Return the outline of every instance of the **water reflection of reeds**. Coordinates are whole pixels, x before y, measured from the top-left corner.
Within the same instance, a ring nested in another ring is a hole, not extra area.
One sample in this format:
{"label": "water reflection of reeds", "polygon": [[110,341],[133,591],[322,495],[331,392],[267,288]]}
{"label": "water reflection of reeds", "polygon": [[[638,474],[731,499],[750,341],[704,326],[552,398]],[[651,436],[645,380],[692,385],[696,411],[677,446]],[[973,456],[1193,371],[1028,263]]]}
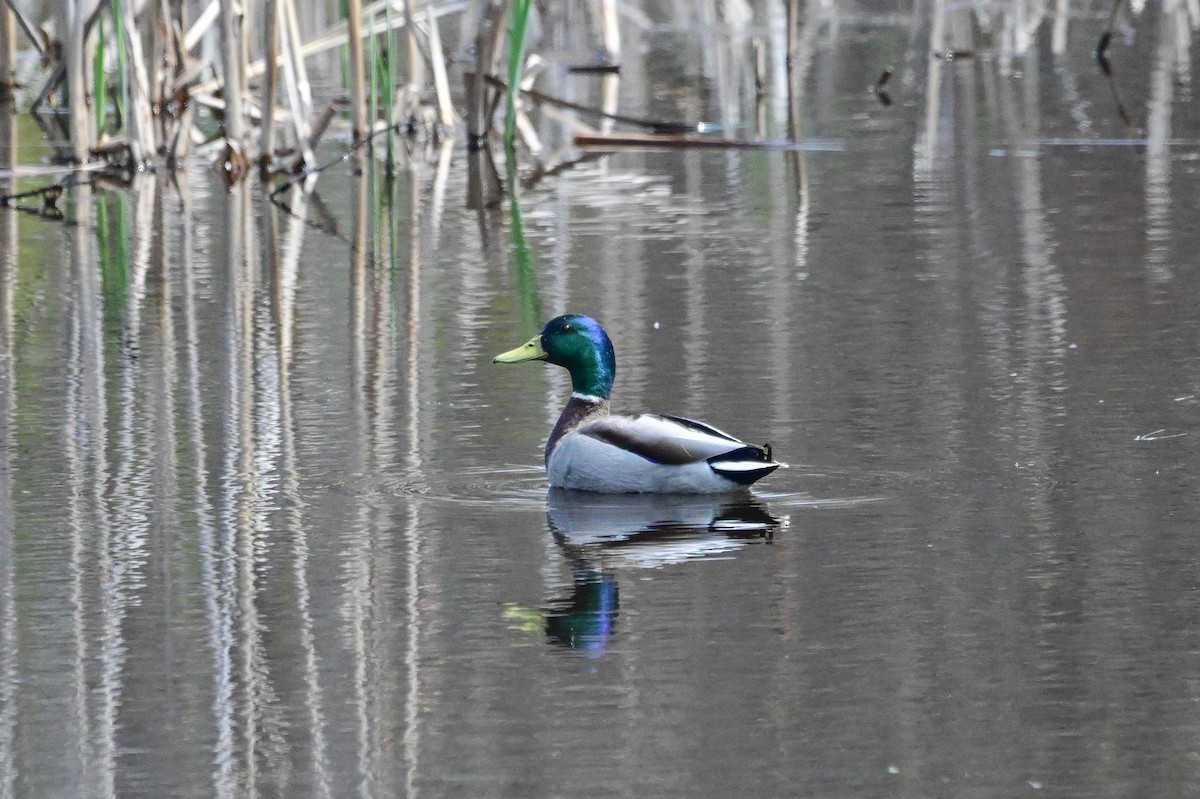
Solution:
{"label": "water reflection of reeds", "polygon": [[[0,795],[7,799],[16,795],[16,754],[14,750],[16,739],[19,681],[18,611],[16,605],[16,582],[15,545],[16,522],[14,513],[15,485],[13,454],[15,447],[15,413],[17,401],[14,348],[14,294],[17,282],[17,220],[15,214],[7,214],[0,221],[0,508],[7,509],[0,512]],[[6,163],[11,163],[15,142],[15,116],[10,106],[0,106],[0,150]],[[12,179],[0,178],[0,193],[11,193],[13,185]],[[5,30],[0,37],[11,38]]]}
{"label": "water reflection of reeds", "polygon": [[[539,428],[503,429],[506,410],[482,409],[475,370],[493,327],[531,326],[577,302],[592,302],[622,340],[623,404],[700,414],[730,389],[713,364],[773,375],[762,391],[745,389],[737,408],[797,442],[821,441],[828,413],[841,447],[870,446],[895,414],[944,422],[919,453],[936,477],[990,472],[992,453],[970,446],[964,416],[1018,453],[1030,547],[983,581],[999,596],[1010,584],[1026,585],[1037,647],[1060,644],[1062,601],[1080,590],[1064,567],[1065,540],[1055,503],[1062,424],[1069,412],[1070,283],[1061,256],[1069,232],[1052,212],[1063,201],[1045,152],[1047,74],[1072,82],[1036,52],[1024,56],[1022,83],[1005,78],[1011,59],[925,60],[895,79],[916,102],[915,135],[885,141],[895,162],[870,154],[913,211],[912,232],[883,231],[902,246],[903,273],[830,258],[829,213],[840,168],[804,152],[749,167],[745,156],[605,157],[530,190],[504,215],[482,212],[463,223],[453,141],[418,155],[390,180],[380,168],[335,184],[349,199],[346,241],[322,233],[319,196],[299,184],[280,194],[277,209],[244,185],[210,197],[204,177],[180,173],[177,187],[142,177],[127,194],[81,185],[68,195],[70,228],[63,228],[66,363],[59,445],[64,453],[66,589],[60,600],[70,627],[69,698],[52,746],[67,752],[61,780],[83,792],[122,794],[122,770],[153,772],[164,727],[179,735],[181,781],[226,796],[252,795],[270,781],[333,797],[349,784],[414,795],[446,757],[438,748],[458,676],[482,692],[506,685],[445,643],[452,595],[438,581],[456,579],[470,533],[455,515],[407,494],[451,493],[456,458],[484,436],[514,444],[504,457],[534,463]],[[4,214],[0,300],[0,795],[20,795],[30,767],[17,750],[27,660],[46,646],[22,630],[28,611],[19,594],[52,567],[20,566],[24,507],[17,472],[27,458],[15,420],[24,407],[54,394],[25,397],[16,371],[17,214]],[[1189,74],[1185,17],[1162,13],[1146,106],[1145,270],[1165,286],[1178,276],[1172,202],[1183,171],[1172,155],[1177,81]],[[850,354],[837,367],[872,372],[870,386],[887,386],[899,363],[930,379],[930,390],[903,394],[915,407],[888,406],[898,393],[856,395],[826,359],[857,312],[889,315],[893,331],[923,315],[934,321]],[[839,95],[820,74],[835,39],[816,22],[799,31],[794,102],[773,95],[770,113],[820,131]],[[768,559],[771,623],[787,647],[821,633],[805,618],[812,595],[784,558]],[[965,548],[914,568],[955,629],[975,630],[981,623],[962,602]],[[913,50],[970,50],[977,35],[971,9],[935,4],[936,17]],[[742,121],[736,36],[713,52],[714,106],[728,126]],[[952,642],[897,637],[892,677],[920,687]],[[763,716],[781,730],[802,713],[794,664],[780,659],[766,672],[776,701]],[[506,384],[552,422],[566,390],[560,376],[534,375]],[[534,572],[558,561],[552,538],[493,545],[508,563],[532,552]],[[983,493],[943,509],[945,530],[966,529],[996,507]],[[766,321],[762,351],[734,351],[713,328]],[[1091,133],[1107,113],[1092,105],[1065,116],[1080,136]],[[815,398],[822,383],[855,405],[844,421]],[[318,448],[349,485],[335,490],[314,473]],[[679,357],[681,386],[660,375],[657,346]],[[961,664],[960,684],[994,678],[985,666]],[[596,91],[609,109],[620,81],[610,75]],[[918,310],[888,301],[914,280],[929,288],[903,294]],[[634,696],[617,686],[615,705],[633,719]],[[1028,45],[1022,28],[1003,22],[1012,47]],[[175,679],[191,694],[164,708]],[[702,98],[681,92],[680,107],[704,111]],[[631,60],[646,43],[635,30],[626,43]],[[654,339],[659,320],[683,340]],[[620,660],[630,682],[645,664]],[[900,611],[926,611],[908,592]],[[917,720],[906,714],[903,731],[918,736]],[[845,272],[858,284],[839,295]]]}

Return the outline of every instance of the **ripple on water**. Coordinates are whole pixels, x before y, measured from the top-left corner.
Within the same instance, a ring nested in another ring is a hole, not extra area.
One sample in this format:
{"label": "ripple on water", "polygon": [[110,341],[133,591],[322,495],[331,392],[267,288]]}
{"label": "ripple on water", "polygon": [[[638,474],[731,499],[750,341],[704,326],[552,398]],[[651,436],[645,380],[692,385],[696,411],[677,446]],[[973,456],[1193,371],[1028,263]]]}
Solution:
{"label": "ripple on water", "polygon": [[547,488],[544,469],[540,466],[509,465],[501,467],[479,467],[463,469],[453,474],[437,474],[424,469],[414,469],[395,473],[366,475],[350,480],[343,481],[335,487],[368,501],[407,498],[433,502],[462,503],[493,506],[499,504],[514,508],[537,510],[545,508]]}
{"label": "ripple on water", "polygon": [[[539,465],[507,465],[499,467],[475,467],[462,470],[452,475],[431,473],[423,468],[385,474],[362,475],[337,484],[333,487],[369,501],[373,499],[385,500],[400,497],[436,502],[462,503],[493,506],[498,504],[516,509],[546,509],[548,492],[544,468]],[[750,494],[773,507],[818,508],[826,509],[851,508],[887,500],[899,489],[898,483],[913,482],[912,475],[845,469],[829,469],[809,465],[790,467],[788,480],[782,490],[757,485]],[[792,485],[804,487],[789,490]]]}
{"label": "ripple on water", "polygon": [[767,481],[754,489],[755,496],[774,507],[819,508],[831,509],[852,508],[888,500],[902,489],[903,484],[913,482],[913,477],[899,472],[888,472],[843,468],[828,468],[810,464],[791,466],[786,473],[786,480]]}

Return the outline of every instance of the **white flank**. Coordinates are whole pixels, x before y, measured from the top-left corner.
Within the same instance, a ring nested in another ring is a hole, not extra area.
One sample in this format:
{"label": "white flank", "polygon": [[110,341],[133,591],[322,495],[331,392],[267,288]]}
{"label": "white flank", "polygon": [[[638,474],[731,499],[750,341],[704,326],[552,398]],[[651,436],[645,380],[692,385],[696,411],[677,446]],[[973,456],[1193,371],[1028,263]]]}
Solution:
{"label": "white flank", "polygon": [[613,493],[638,492],[695,494],[728,492],[740,488],[737,483],[720,475],[703,459],[683,465],[659,464],[606,442],[577,433],[565,436],[552,453],[547,466],[550,485],[554,487]]}

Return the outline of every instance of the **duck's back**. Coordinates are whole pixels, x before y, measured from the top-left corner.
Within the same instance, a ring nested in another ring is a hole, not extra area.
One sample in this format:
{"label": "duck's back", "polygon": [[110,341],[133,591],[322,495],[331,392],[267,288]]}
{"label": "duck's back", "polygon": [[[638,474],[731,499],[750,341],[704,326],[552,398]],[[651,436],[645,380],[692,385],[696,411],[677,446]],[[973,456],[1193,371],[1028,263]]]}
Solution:
{"label": "duck's back", "polygon": [[750,445],[708,425],[691,420],[654,414],[618,415],[598,414],[582,418],[563,432],[557,426],[547,449],[547,467],[550,484],[556,487],[607,492],[713,493],[732,491],[750,484],[779,467],[766,448]]}

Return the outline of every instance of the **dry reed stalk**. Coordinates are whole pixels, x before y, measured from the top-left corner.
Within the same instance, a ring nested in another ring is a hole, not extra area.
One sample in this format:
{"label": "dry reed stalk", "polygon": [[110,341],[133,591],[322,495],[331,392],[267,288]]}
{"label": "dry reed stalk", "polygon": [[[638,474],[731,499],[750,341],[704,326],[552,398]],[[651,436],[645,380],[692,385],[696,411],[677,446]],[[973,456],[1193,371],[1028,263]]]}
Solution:
{"label": "dry reed stalk", "polygon": [[291,0],[282,0],[281,13],[282,46],[285,54],[284,67],[284,81],[289,100],[296,139],[304,164],[310,165],[315,162],[310,143],[310,127],[308,121],[312,114],[313,103],[310,84],[304,60],[295,3]]}
{"label": "dry reed stalk", "polygon": [[[154,108],[163,106],[162,99],[163,71],[168,69],[168,41],[170,37],[169,18],[166,2],[159,0],[154,4],[147,4],[158,9],[157,19],[151,14],[150,7],[146,8],[145,16],[149,21],[150,57],[146,63],[146,83],[150,104],[150,120],[154,122]],[[166,142],[167,138],[161,127],[166,115],[160,115],[160,124],[154,127],[155,142]]]}
{"label": "dry reed stalk", "polygon": [[309,147],[315,149],[337,112],[339,104],[334,102],[329,102],[325,106],[317,117],[313,125],[309,141]]}
{"label": "dry reed stalk", "polygon": [[223,71],[223,96],[225,108],[224,121],[226,141],[239,153],[244,149],[246,129],[240,89],[243,83],[240,40],[243,28],[241,15],[235,0],[220,0],[221,31]]}
{"label": "dry reed stalk", "polygon": [[274,143],[275,102],[277,93],[279,36],[277,31],[279,10],[276,0],[266,0],[264,11],[265,17],[264,46],[267,68],[262,100],[263,110],[263,119],[261,125],[260,150],[259,166],[263,177],[267,176],[273,159]]}
{"label": "dry reed stalk", "polygon": [[757,96],[761,98],[767,94],[768,65],[767,60],[768,54],[766,40],[760,36],[756,36],[751,39],[754,69],[754,81]]}
{"label": "dry reed stalk", "polygon": [[30,111],[36,116],[40,108],[54,91],[62,80],[66,70],[65,65],[61,59],[56,59],[53,63],[51,69],[50,74],[38,95],[30,105]]}
{"label": "dry reed stalk", "polygon": [[9,104],[13,99],[13,91],[15,87],[16,17],[12,10],[4,5],[0,10],[0,103]]}
{"label": "dry reed stalk", "polygon": [[[172,46],[173,28],[171,24],[170,13],[166,0],[159,0],[154,5],[157,10],[157,18],[150,23],[150,57],[148,65],[148,88],[153,120],[158,122],[154,126],[155,140],[160,151],[165,146],[168,137],[167,132],[168,117],[165,111],[166,106],[165,93],[166,79],[174,70],[173,50]],[[153,113],[156,107],[159,113]]]}
{"label": "dry reed stalk", "polygon": [[149,79],[147,74],[140,33],[136,27],[136,13],[133,0],[122,0],[122,16],[124,21],[131,66],[129,108],[127,112],[129,119],[130,152],[134,163],[140,165],[157,151],[154,130],[153,115],[150,103]]}
{"label": "dry reed stalk", "polygon": [[184,37],[184,49],[190,53],[199,44],[203,37],[217,20],[221,12],[221,0],[211,0],[209,4],[187,31]]}
{"label": "dry reed stalk", "polygon": [[488,90],[488,83],[495,79],[500,49],[499,42],[504,33],[503,19],[506,12],[506,4],[497,0],[487,0],[487,7],[483,12],[475,42],[476,62],[474,72],[464,72],[464,79],[466,83],[468,147],[472,148],[484,145],[491,126],[490,114],[492,109],[491,94]]}
{"label": "dry reed stalk", "polygon": [[85,11],[82,3],[75,3],[70,0],[64,0],[63,18],[69,22],[69,35],[64,43],[65,55],[65,65],[68,87],[70,156],[75,163],[85,163],[92,142],[91,133],[91,115],[87,106],[86,87],[91,84],[88,60],[85,56]]}
{"label": "dry reed stalk", "polygon": [[788,130],[790,139],[798,140],[801,134],[801,125],[799,104],[798,100],[800,91],[798,80],[799,29],[800,25],[799,0],[787,0],[786,15],[786,71],[788,86]]}
{"label": "dry reed stalk", "polygon": [[197,106],[194,102],[186,105],[177,125],[170,145],[167,150],[167,163],[170,168],[175,169],[186,158],[191,142],[191,131],[196,112]]}
{"label": "dry reed stalk", "polygon": [[5,0],[5,5],[13,15],[15,20],[25,34],[27,39],[37,52],[39,56],[44,58],[46,54],[46,49],[45,44],[38,32],[37,28],[30,22],[16,5],[16,0]]}
{"label": "dry reed stalk", "polygon": [[466,113],[468,161],[467,207],[481,211],[499,203],[503,195],[501,183],[488,142],[494,105],[490,83],[495,80],[500,50],[499,42],[504,33],[503,19],[506,13],[506,4],[497,0],[487,0],[487,7],[482,10],[475,40],[476,63],[473,71],[464,71],[466,94]]}
{"label": "dry reed stalk", "polygon": [[[516,127],[531,154],[536,157],[540,156],[544,149],[535,127],[525,112],[523,103],[515,102],[514,106],[516,117]],[[537,76],[545,66],[545,62],[538,56],[533,55],[528,60],[519,85],[518,101],[521,93],[531,90]]]}
{"label": "dry reed stalk", "polygon": [[421,52],[416,23],[416,5],[415,0],[404,0],[405,13],[404,17],[408,40],[408,73],[406,82],[409,89],[408,94],[409,100],[414,103],[424,85],[424,61]]}
{"label": "dry reed stalk", "polygon": [[182,3],[171,0],[163,0],[163,2],[173,5],[175,13],[173,15],[170,8],[164,11],[164,23],[170,27],[170,37],[172,77],[177,76],[184,70],[189,61],[189,57],[184,44],[184,30],[186,22],[184,7]]}
{"label": "dry reed stalk", "polygon": [[620,58],[621,44],[619,26],[618,12],[615,0],[601,0],[601,13],[603,32],[604,46],[610,61],[615,62]]}
{"label": "dry reed stalk", "polygon": [[[340,23],[330,27],[329,31],[313,40],[298,45],[297,52],[301,60],[339,47],[349,42],[349,35]],[[397,17],[389,24],[386,20],[374,18],[385,5],[388,0],[381,0],[362,9],[364,18],[373,20],[370,25],[364,26],[362,30],[363,36],[385,33],[406,24],[403,15]],[[469,5],[464,0],[450,0],[430,9],[439,17],[444,16],[461,11]],[[263,75],[266,69],[265,60],[261,59],[248,63],[245,69],[246,78],[253,79]],[[200,93],[210,93],[216,91],[220,85],[219,79],[210,79],[195,85],[194,90]]]}
{"label": "dry reed stalk", "polygon": [[439,119],[442,125],[448,128],[454,125],[455,117],[450,95],[449,85],[445,65],[445,58],[440,37],[437,19],[431,10],[427,9],[427,15],[429,30],[430,59],[439,111]]}
{"label": "dry reed stalk", "polygon": [[347,15],[350,57],[352,141],[356,144],[363,140],[367,134],[365,79],[364,61],[362,45],[362,11],[361,0],[347,0]]}

